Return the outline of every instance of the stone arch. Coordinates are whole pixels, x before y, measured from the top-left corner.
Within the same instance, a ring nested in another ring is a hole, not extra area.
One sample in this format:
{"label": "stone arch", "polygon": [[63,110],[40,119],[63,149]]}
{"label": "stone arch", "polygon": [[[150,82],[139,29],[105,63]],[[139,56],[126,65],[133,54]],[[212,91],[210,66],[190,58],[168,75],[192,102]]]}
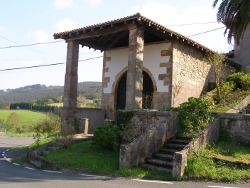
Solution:
{"label": "stone arch", "polygon": [[[117,93],[119,84],[125,73],[127,73],[128,69],[127,65],[126,67],[125,67],[115,76],[115,80],[112,85],[112,89],[111,91],[114,96],[114,107],[116,110],[117,104]],[[143,67],[142,70],[143,71],[147,73],[151,79],[153,84],[153,94],[154,96],[157,91],[157,88],[155,79],[152,73],[145,67]]]}

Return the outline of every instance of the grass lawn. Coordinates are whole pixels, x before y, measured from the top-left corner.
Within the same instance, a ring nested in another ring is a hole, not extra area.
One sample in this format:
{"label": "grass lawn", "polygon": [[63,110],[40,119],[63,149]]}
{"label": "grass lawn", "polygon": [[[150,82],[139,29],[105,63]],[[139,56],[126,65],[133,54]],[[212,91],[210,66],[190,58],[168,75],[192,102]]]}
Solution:
{"label": "grass lawn", "polygon": [[135,167],[127,169],[123,169],[119,170],[119,151],[112,151],[106,150],[100,147],[93,144],[91,140],[87,141],[80,141],[75,143],[68,149],[61,148],[61,149],[51,152],[45,155],[45,158],[54,162],[55,162],[58,168],[64,168],[100,174],[106,174],[116,176],[126,176],[136,178],[142,178],[164,180],[168,180],[172,178],[164,173],[164,172],[145,169],[139,167]]}
{"label": "grass lawn", "polygon": [[6,120],[7,120],[7,119],[11,113],[17,113],[20,118],[20,121],[21,125],[35,125],[39,119],[43,119],[47,117],[46,114],[45,114],[41,112],[35,112],[27,110],[0,110],[0,118]]}
{"label": "grass lawn", "polygon": [[242,145],[238,143],[231,141],[226,142],[222,141],[217,143],[213,145],[209,145],[199,150],[198,154],[193,154],[188,157],[188,164],[186,168],[185,179],[213,180],[217,181],[232,182],[244,181],[246,179],[250,180],[250,147]]}

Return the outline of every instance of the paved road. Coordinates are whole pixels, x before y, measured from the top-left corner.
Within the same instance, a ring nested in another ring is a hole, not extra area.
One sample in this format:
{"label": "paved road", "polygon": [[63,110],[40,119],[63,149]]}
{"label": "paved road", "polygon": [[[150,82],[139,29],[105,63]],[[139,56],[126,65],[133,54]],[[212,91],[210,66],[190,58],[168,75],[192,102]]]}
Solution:
{"label": "paved road", "polygon": [[98,176],[86,174],[59,172],[51,172],[40,170],[38,170],[23,166],[18,166],[2,158],[8,156],[8,152],[4,152],[9,148],[16,147],[22,145],[26,145],[34,141],[32,138],[15,138],[1,137],[0,135],[0,155],[1,153],[0,162],[0,188],[33,188],[37,187],[42,188],[72,188],[83,187],[93,188],[97,187],[104,188],[157,188],[197,188],[201,187],[204,188],[208,187],[213,188],[229,188],[236,187],[234,188],[250,187],[250,184],[225,184],[209,182],[182,182],[148,181],[133,179],[117,177],[112,177]]}

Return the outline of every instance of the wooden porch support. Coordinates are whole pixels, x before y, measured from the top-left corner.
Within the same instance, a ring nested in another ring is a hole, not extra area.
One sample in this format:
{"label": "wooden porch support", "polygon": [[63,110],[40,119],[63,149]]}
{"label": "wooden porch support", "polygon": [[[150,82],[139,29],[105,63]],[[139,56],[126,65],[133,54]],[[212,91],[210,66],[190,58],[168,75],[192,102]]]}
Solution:
{"label": "wooden porch support", "polygon": [[75,40],[71,40],[67,41],[67,52],[66,71],[65,75],[64,92],[63,104],[62,113],[62,123],[61,132],[70,134],[70,131],[74,128],[72,119],[75,115],[77,111],[77,96],[78,76],[78,66],[79,46],[79,42]]}
{"label": "wooden porch support", "polygon": [[144,30],[140,28],[137,27],[139,26],[134,26],[129,28],[129,44],[128,65],[127,77],[126,88],[126,110],[142,109],[142,98],[143,82],[143,78],[142,69],[143,63],[144,41]]}

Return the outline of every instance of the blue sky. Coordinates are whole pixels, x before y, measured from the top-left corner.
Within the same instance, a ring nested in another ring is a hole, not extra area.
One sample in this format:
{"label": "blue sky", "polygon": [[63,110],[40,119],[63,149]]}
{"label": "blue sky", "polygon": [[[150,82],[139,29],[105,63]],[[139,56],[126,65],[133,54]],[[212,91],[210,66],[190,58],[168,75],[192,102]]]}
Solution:
{"label": "blue sky", "polygon": [[[115,0],[10,0],[6,1],[1,1],[0,12],[0,70],[11,68],[41,65],[57,63],[65,63],[67,44],[63,41],[53,39],[53,34],[56,32],[64,31],[99,23],[131,15],[139,12],[143,15],[167,27],[184,35],[189,36],[215,29],[223,27],[223,24],[211,23],[216,21],[216,9],[212,8],[213,0],[204,0],[200,1],[194,0],[154,0],[150,1],[142,0],[125,0],[121,1]],[[55,66],[35,68],[31,69],[23,69],[8,71],[0,71],[0,89],[11,89],[33,84],[60,85],[64,85],[65,64]],[[218,52],[226,52],[232,49],[223,34],[225,29],[218,29],[218,30],[197,35],[190,38]],[[98,58],[87,61],[79,62],[78,79],[79,82],[88,81],[101,81],[102,75],[102,58]],[[101,52],[86,48],[81,48],[79,54],[79,60],[102,56]],[[12,46],[55,41],[58,42],[56,43],[37,45],[28,47],[4,48]],[[203,24],[191,24],[193,23],[205,23]]]}

